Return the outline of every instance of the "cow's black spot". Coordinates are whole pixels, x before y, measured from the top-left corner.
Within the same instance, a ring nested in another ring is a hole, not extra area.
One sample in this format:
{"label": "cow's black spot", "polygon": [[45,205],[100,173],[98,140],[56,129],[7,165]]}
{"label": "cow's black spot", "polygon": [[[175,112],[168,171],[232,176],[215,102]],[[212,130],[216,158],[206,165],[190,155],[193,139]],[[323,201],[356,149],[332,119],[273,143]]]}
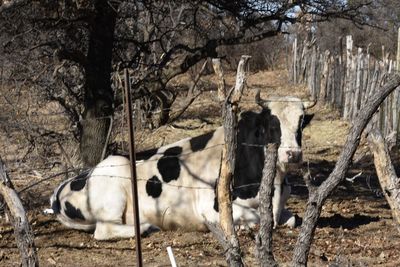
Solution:
{"label": "cow's black spot", "polygon": [[69,218],[74,219],[78,219],[85,220],[85,218],[80,210],[80,209],[75,208],[72,204],[67,201],[65,203],[65,213]]}
{"label": "cow's black spot", "polygon": [[[219,212],[218,198],[217,189],[218,183],[218,179],[215,183],[214,188],[214,203],[213,207],[216,212]],[[236,201],[234,200],[238,197],[234,195],[232,195],[232,201]]]}
{"label": "cow's black spot", "polygon": [[56,200],[51,203],[51,209],[53,210],[54,214],[59,214],[60,212],[61,207],[60,206],[60,202],[58,198],[56,198]]}
{"label": "cow's black spot", "polygon": [[136,153],[136,160],[146,160],[148,159],[157,153],[158,148],[154,148],[156,149],[152,149]]}
{"label": "cow's black spot", "polygon": [[213,136],[214,132],[210,132],[196,137],[191,138],[189,141],[190,141],[191,149],[194,152],[204,149],[209,141]]}
{"label": "cow's black spot", "polygon": [[88,178],[89,178],[89,173],[90,175],[91,170],[87,170],[77,176],[71,181],[70,185],[70,189],[73,191],[78,191],[82,190],[85,186]]}
{"label": "cow's black spot", "polygon": [[178,156],[182,153],[182,147],[175,146],[170,148],[165,151],[163,156],[157,163],[157,167],[161,175],[163,180],[168,183],[169,182],[173,180],[177,180],[180,174],[180,165]]}
{"label": "cow's black spot", "polygon": [[53,210],[55,214],[59,214],[61,209],[60,198],[61,197],[59,197],[61,193],[64,188],[68,183],[66,180],[63,184],[61,184],[57,191],[55,198],[55,199],[51,204]]}
{"label": "cow's black spot", "polygon": [[280,144],[281,142],[282,131],[281,130],[281,125],[280,121],[278,117],[274,115],[270,115],[268,119],[267,134],[267,142],[265,143],[273,143]]}
{"label": "cow's black spot", "polygon": [[314,114],[305,114],[303,119],[302,126],[301,124],[302,129],[303,129],[310,124],[310,123],[314,116]]}
{"label": "cow's black spot", "polygon": [[314,116],[314,114],[307,114],[300,118],[299,125],[297,129],[296,136],[296,140],[299,146],[301,147],[302,145],[302,131],[310,122]]}
{"label": "cow's black spot", "polygon": [[300,148],[302,145],[302,129],[300,127],[297,129],[296,136],[296,141]]}
{"label": "cow's black spot", "polygon": [[218,179],[217,179],[214,185],[214,200],[213,209],[217,212],[219,212],[219,210],[217,190]]}
{"label": "cow's black spot", "polygon": [[213,209],[217,212],[219,212],[219,208],[218,201],[217,197],[215,195]]}
{"label": "cow's black spot", "polygon": [[160,196],[162,192],[162,184],[160,180],[159,180],[157,176],[154,176],[148,180],[146,184],[146,191],[148,195],[154,198],[156,198]]}

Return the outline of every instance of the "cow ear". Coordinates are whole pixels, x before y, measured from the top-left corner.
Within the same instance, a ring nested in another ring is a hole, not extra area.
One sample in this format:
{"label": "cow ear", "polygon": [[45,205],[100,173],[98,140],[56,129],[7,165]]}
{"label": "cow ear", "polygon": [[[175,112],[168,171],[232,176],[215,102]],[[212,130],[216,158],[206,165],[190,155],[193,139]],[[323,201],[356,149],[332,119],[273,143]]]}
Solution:
{"label": "cow ear", "polygon": [[314,114],[305,114],[303,119],[302,128],[304,129],[310,122],[314,116]]}

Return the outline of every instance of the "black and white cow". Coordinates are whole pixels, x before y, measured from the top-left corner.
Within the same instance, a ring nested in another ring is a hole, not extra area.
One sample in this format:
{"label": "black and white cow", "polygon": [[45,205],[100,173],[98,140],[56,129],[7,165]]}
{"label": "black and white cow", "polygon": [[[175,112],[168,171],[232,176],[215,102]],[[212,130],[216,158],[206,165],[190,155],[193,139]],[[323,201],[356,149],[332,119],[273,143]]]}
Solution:
{"label": "black and white cow", "polygon": [[[218,205],[215,191],[217,179],[220,175],[221,159],[225,130],[221,127],[214,131],[197,137],[189,138],[155,149],[137,154],[137,170],[141,228],[142,233],[155,229],[165,229],[206,230],[204,219],[213,222],[218,221]],[[271,101],[258,101],[264,108],[258,113],[250,111],[242,113],[238,125],[238,143],[233,192],[233,216],[236,224],[243,224],[251,226],[259,222],[259,216],[257,211],[259,186],[263,170],[265,144],[270,142],[279,143],[277,173],[274,183],[273,210],[275,226],[281,224],[293,227],[295,223],[295,217],[288,211],[284,207],[290,192],[290,187],[285,181],[285,174],[290,163],[297,164],[302,161],[301,140],[301,131],[311,118],[304,113],[305,105],[300,99],[291,97],[276,98]],[[129,160],[122,156],[109,156],[91,170],[60,184],[55,190],[51,198],[51,206],[59,221],[72,229],[94,230],[94,238],[100,240],[132,237],[134,234]]]}

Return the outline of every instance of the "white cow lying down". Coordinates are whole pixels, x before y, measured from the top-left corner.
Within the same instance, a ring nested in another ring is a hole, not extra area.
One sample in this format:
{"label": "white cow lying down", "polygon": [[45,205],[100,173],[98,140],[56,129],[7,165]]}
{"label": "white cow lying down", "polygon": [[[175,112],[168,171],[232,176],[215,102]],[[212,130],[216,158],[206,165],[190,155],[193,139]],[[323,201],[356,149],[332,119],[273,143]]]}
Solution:
{"label": "white cow lying down", "polygon": [[[188,138],[166,146],[137,154],[137,165],[139,212],[142,233],[158,229],[206,230],[204,218],[211,222],[217,222],[219,217],[215,190],[217,179],[220,173],[222,146],[224,138],[224,131],[222,127],[214,131],[194,138]],[[285,181],[286,166],[290,163],[301,163],[301,130],[308,121],[304,114],[304,107],[301,101],[292,97],[290,102],[276,102],[272,102],[259,113],[249,112],[242,113],[239,123],[237,157],[235,169],[233,196],[233,215],[235,224],[253,225],[259,223],[259,216],[257,212],[259,184],[261,180],[264,158],[264,144],[271,142],[279,142],[277,173],[274,184],[273,209],[274,225],[283,224],[291,227],[295,226],[295,216],[283,208],[290,193],[290,187]],[[51,198],[51,206],[59,221],[70,228],[86,230],[94,230],[94,237],[99,240],[134,237],[134,232],[129,160],[122,156],[110,156],[91,170],[61,183],[55,190]]]}

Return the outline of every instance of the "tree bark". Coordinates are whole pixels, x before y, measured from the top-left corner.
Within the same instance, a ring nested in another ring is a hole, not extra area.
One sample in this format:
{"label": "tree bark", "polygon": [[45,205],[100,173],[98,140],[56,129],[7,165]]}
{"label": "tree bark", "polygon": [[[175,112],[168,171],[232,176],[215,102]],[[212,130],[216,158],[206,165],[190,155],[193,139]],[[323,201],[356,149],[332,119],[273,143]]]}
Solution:
{"label": "tree bark", "polygon": [[84,104],[85,110],[83,115],[83,119],[80,124],[81,130],[80,150],[83,163],[88,167],[92,167],[100,161],[107,137],[113,112],[113,92],[111,86],[112,57],[114,34],[116,19],[116,11],[111,7],[109,2],[97,0],[95,4],[96,13],[92,23],[89,25],[90,30],[89,45],[87,58],[87,62],[85,66],[85,95]]}
{"label": "tree bark", "polygon": [[12,184],[5,170],[3,162],[0,157],[0,194],[4,199],[7,206],[7,213],[14,227],[14,231],[17,247],[19,248],[22,260],[20,264],[24,267],[39,266],[39,263],[34,242],[34,236],[33,234],[23,206],[17,194],[13,188]]}
{"label": "tree bark", "polygon": [[374,156],[374,162],[379,181],[383,192],[388,203],[392,211],[393,218],[395,221],[398,230],[400,233],[400,180],[397,176],[393,165],[391,161],[388,148],[382,136],[378,130],[374,130],[368,134],[368,143],[371,150]]}
{"label": "tree bark", "polygon": [[372,95],[358,113],[358,115],[354,121],[353,126],[350,128],[349,133],[342,152],[339,157],[334,169],[327,179],[317,188],[309,187],[309,197],[303,221],[294,251],[292,262],[292,266],[306,266],[311,243],[315,232],[317,221],[320,216],[322,206],[326,199],[344,178],[346,172],[358,145],[363,131],[365,127],[382,102],[396,87],[400,85],[400,74],[394,74],[389,81]]}
{"label": "tree bark", "polygon": [[326,50],[323,59],[323,66],[322,75],[320,83],[320,89],[319,96],[318,100],[319,100],[321,104],[325,104],[326,101],[328,88],[327,89],[328,84],[329,74],[330,54],[330,50]]}
{"label": "tree bark", "polygon": [[218,100],[222,103],[226,98],[226,90],[225,83],[224,74],[221,63],[221,59],[219,58],[213,58],[212,61],[213,68],[218,78],[217,80],[218,88]]}
{"label": "tree bark", "polygon": [[[244,266],[241,254],[240,244],[235,232],[234,227],[231,192],[231,186],[234,172],[237,142],[237,117],[238,107],[245,84],[245,67],[250,57],[248,56],[242,56],[238,66],[236,81],[236,85],[235,86],[228,95],[223,106],[224,132],[224,147],[222,152],[221,171],[220,177],[217,186],[217,193],[219,213],[220,223],[220,227],[216,227],[215,225],[207,224],[209,228],[216,236],[224,248],[226,259],[230,267],[231,266]],[[219,87],[223,84],[220,80]],[[224,87],[218,89],[224,91]],[[217,73],[222,70],[218,68],[217,72]],[[223,78],[220,74],[219,79]]]}
{"label": "tree bark", "polygon": [[277,154],[278,144],[268,144],[264,165],[263,174],[260,187],[259,195],[259,199],[260,227],[258,235],[256,237],[256,253],[260,263],[260,266],[265,267],[274,266],[278,266],[277,262],[275,261],[273,253],[272,238],[273,221],[272,200],[273,191],[274,185],[273,185],[276,172],[276,168]]}
{"label": "tree bark", "polygon": [[351,71],[352,55],[352,51],[353,43],[352,36],[348,35],[347,37],[346,35],[346,70],[345,79],[344,92],[343,97],[344,97],[343,118],[345,119],[349,119],[349,115],[351,102],[351,92],[352,88],[351,83]]}

